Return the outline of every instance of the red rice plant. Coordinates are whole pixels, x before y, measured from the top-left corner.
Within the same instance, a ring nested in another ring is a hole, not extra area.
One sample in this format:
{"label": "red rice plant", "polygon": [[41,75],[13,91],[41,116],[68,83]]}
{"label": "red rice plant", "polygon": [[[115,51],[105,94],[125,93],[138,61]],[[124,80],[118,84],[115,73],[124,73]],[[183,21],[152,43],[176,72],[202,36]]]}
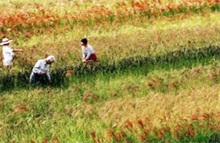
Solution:
{"label": "red rice plant", "polygon": [[48,143],[49,142],[46,138],[45,141],[44,139],[42,143]]}
{"label": "red rice plant", "polygon": [[93,130],[90,134],[92,137],[94,143],[100,143],[100,140],[97,138],[95,130],[94,132]]}
{"label": "red rice plant", "polygon": [[209,114],[207,113],[203,113],[201,116],[202,121],[203,120],[205,120],[209,119]]}
{"label": "red rice plant", "polygon": [[14,110],[15,112],[20,113],[26,112],[28,110],[26,106],[24,105],[15,105]]}
{"label": "red rice plant", "polygon": [[200,109],[198,107],[195,111],[195,113],[193,113],[191,117],[190,116],[191,121],[195,121],[199,120],[200,113]]}
{"label": "red rice plant", "polygon": [[122,134],[119,132],[113,134],[113,138],[118,142],[121,142],[122,140],[123,134]]}
{"label": "red rice plant", "polygon": [[132,122],[128,120],[125,124],[125,127],[130,130],[134,129],[133,128],[133,123]]}
{"label": "red rice plant", "polygon": [[198,116],[197,115],[193,115],[189,118],[193,121],[197,121],[198,120]]}
{"label": "red rice plant", "polygon": [[187,131],[186,129],[186,134],[190,137],[194,137],[196,134],[196,130],[191,124],[187,124],[189,125],[186,125]]}
{"label": "red rice plant", "polygon": [[137,119],[137,123],[143,130],[144,128],[144,124],[142,120],[140,118],[138,121]]}
{"label": "red rice plant", "polygon": [[162,140],[164,138],[165,132],[162,128],[158,130],[157,131],[157,135],[159,140]]}
{"label": "red rice plant", "polygon": [[173,133],[174,133],[178,140],[180,140],[182,135],[182,130],[181,132],[182,128],[182,127],[178,122],[177,125],[175,125],[172,129]]}
{"label": "red rice plant", "polygon": [[31,140],[30,143],[37,143],[33,140]]}
{"label": "red rice plant", "polygon": [[70,77],[73,75],[73,70],[67,70],[65,74],[65,76]]}
{"label": "red rice plant", "polygon": [[86,92],[83,96],[83,101],[87,103],[91,100],[97,100],[98,98],[98,96],[90,92]]}
{"label": "red rice plant", "polygon": [[53,143],[60,143],[60,142],[57,137],[54,137],[52,140]]}
{"label": "red rice plant", "polygon": [[219,111],[216,115],[215,113],[215,117],[220,119],[220,113]]}
{"label": "red rice plant", "polygon": [[107,131],[107,136],[108,138],[112,138],[114,134],[114,132],[110,129],[108,130]]}
{"label": "red rice plant", "polygon": [[[119,3],[113,7],[114,11],[110,9],[103,5],[98,6],[96,5],[84,11],[80,11],[80,15],[76,12],[70,13],[65,14],[67,15],[60,15],[56,13],[52,12],[52,10],[40,4],[36,4],[32,7],[26,8],[21,12],[9,14],[10,15],[3,15],[0,19],[0,23],[1,29],[3,33],[10,33],[6,30],[11,29],[10,35],[16,36],[20,33],[14,31],[19,31],[24,34],[32,28],[36,29],[34,34],[39,34],[37,29],[40,29],[44,33],[48,33],[48,31],[52,29],[57,32],[57,29],[62,29],[61,26],[63,27],[63,24],[59,25],[61,23],[65,23],[74,22],[74,21],[86,24],[90,24],[91,20],[93,24],[104,24],[109,22],[112,16],[115,22],[127,19],[131,16],[134,17],[138,17],[145,12],[149,12],[153,15],[157,15],[164,11],[178,11],[181,6],[185,7],[189,9],[191,7],[202,6],[206,4],[210,6],[219,3],[219,0],[191,0],[179,1],[182,3],[178,4],[171,2],[164,4],[159,0],[155,1],[147,1],[141,0],[137,1],[133,0],[130,3],[123,1]],[[55,30],[50,26],[52,25],[58,28]],[[28,38],[32,35],[26,35],[26,38]],[[33,7],[36,11],[31,10]]]}
{"label": "red rice plant", "polygon": [[143,141],[147,138],[143,135],[139,135],[141,136],[139,137],[141,141]]}
{"label": "red rice plant", "polygon": [[219,121],[214,128],[215,130],[220,131],[220,121]]}

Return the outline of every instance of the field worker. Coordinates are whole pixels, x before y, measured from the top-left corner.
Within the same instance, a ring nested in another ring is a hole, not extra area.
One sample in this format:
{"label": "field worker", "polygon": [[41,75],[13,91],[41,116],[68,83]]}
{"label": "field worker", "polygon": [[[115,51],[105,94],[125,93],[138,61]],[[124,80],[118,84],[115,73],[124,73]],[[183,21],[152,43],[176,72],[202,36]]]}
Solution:
{"label": "field worker", "polygon": [[88,40],[86,38],[82,38],[84,39],[81,39],[82,53],[82,60],[85,64],[86,63],[90,61],[95,61],[96,62],[97,61],[97,57],[95,52],[94,51],[92,46],[88,44]]}
{"label": "field worker", "polygon": [[8,39],[8,38],[3,38],[1,43],[0,44],[1,45],[3,46],[2,52],[3,56],[3,63],[4,67],[11,68],[13,64],[13,61],[12,63],[15,54],[13,53],[16,52],[21,52],[24,50],[20,49],[13,49],[8,45],[13,41]]}
{"label": "field worker", "polygon": [[49,71],[49,66],[55,61],[55,57],[51,55],[47,57],[48,58],[38,60],[32,70],[32,73],[31,73],[29,82],[32,84],[38,82],[44,83],[42,82],[44,82],[44,78],[46,75],[47,82],[51,82],[51,79]]}

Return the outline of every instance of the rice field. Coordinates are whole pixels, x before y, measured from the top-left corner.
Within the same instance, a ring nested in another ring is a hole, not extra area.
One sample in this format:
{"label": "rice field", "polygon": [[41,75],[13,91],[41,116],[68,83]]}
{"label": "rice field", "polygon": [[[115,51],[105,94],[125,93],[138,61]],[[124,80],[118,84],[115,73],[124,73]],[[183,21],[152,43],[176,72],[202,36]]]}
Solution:
{"label": "rice field", "polygon": [[[2,38],[6,36],[13,40],[12,47],[25,49],[23,53],[19,53],[14,61],[13,69],[8,74],[1,65],[0,70],[0,142],[5,143],[86,143],[133,142],[137,143],[150,142],[220,142],[220,108],[218,104],[220,97],[219,87],[220,81],[220,64],[219,60],[220,42],[220,25],[219,16],[220,5],[218,0],[193,0],[189,1],[181,0],[159,0],[155,1],[133,0],[114,0],[110,2],[105,0],[82,0],[78,1],[70,0],[34,0],[30,1],[22,0],[5,0],[0,3],[2,10],[0,21],[0,31]],[[55,55],[56,61],[51,68],[52,83],[48,85],[36,86],[32,87],[28,83],[31,68],[38,58],[43,58],[49,54]],[[100,62],[90,65],[82,65],[81,60],[81,52],[80,41],[82,37],[87,37],[97,53]]]}

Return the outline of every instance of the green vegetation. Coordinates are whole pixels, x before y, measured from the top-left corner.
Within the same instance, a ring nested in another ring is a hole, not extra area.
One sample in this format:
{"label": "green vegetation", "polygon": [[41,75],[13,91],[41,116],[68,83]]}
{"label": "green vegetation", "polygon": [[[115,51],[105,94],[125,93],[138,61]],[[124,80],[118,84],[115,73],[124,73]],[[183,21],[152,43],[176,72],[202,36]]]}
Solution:
{"label": "green vegetation", "polygon": [[[219,88],[220,82],[220,35],[219,2],[214,0],[208,1],[193,0],[188,2],[169,0],[150,1],[146,2],[137,0],[119,1],[92,0],[72,1],[60,0],[52,1],[34,0],[30,1],[22,0],[6,0],[0,3],[3,11],[0,20],[0,31],[2,35],[7,35],[10,39],[14,39],[13,47],[25,49],[23,53],[19,53],[14,62],[14,67],[9,73],[1,68],[0,83],[0,142],[13,143],[27,142],[34,143],[64,143],[93,142],[97,143],[124,142],[220,142],[220,108],[218,104],[220,100]],[[54,54],[57,62],[52,65],[51,72],[52,84],[31,86],[28,83],[31,68],[38,58],[43,58],[48,54]],[[81,63],[81,53],[80,42],[81,37],[87,37],[90,43],[98,54],[99,62],[87,65]]]}

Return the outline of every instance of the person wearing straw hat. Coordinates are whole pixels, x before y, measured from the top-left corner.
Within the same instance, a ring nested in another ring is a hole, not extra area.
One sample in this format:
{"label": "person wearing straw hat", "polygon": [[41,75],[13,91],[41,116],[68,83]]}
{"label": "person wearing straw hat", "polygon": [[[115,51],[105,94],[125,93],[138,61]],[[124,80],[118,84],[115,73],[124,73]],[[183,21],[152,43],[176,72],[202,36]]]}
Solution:
{"label": "person wearing straw hat", "polygon": [[51,82],[51,79],[49,71],[49,66],[55,61],[55,57],[51,55],[47,57],[48,58],[38,60],[32,70],[29,81],[32,84],[38,82],[42,83],[44,82],[44,78],[46,75],[47,82]]}
{"label": "person wearing straw hat", "polygon": [[14,40],[10,40],[7,38],[3,38],[1,43],[0,44],[2,46],[3,46],[2,52],[3,56],[3,65],[8,68],[10,68],[13,64],[13,62],[14,52],[21,52],[24,50],[20,49],[13,49],[8,45]]}
{"label": "person wearing straw hat", "polygon": [[82,61],[85,63],[89,63],[87,62],[92,61],[96,62],[97,60],[97,56],[93,49],[93,48],[89,43],[88,45],[88,40],[86,38],[82,38],[84,39],[81,39],[82,53]]}

